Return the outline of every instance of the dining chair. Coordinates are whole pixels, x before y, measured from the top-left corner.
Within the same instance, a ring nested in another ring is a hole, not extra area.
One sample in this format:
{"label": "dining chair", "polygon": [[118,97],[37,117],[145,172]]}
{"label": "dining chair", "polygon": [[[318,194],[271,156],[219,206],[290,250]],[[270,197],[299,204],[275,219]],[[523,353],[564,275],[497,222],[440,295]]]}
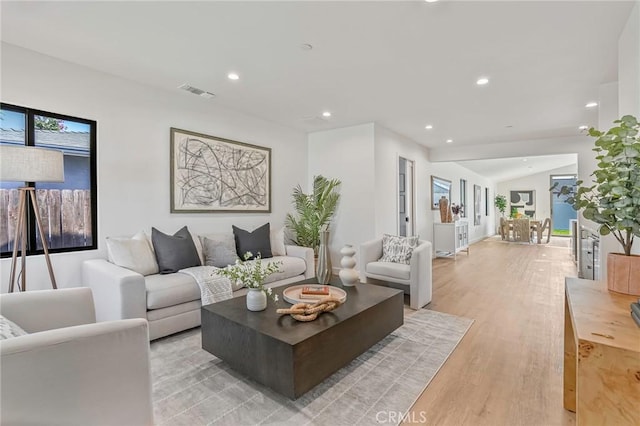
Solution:
{"label": "dining chair", "polygon": [[500,219],[499,231],[502,240],[509,240],[510,238],[510,232],[511,226],[509,222],[506,218],[502,217]]}
{"label": "dining chair", "polygon": [[546,229],[547,233],[547,236],[546,243],[550,243],[551,229],[551,222],[550,218],[545,218],[545,219],[542,223],[538,222],[536,229],[536,233],[537,243],[540,244],[542,239],[543,234]]}
{"label": "dining chair", "polygon": [[530,242],[531,238],[530,219],[528,218],[522,218],[518,219],[514,219],[513,230],[514,237],[514,241],[519,242]]}

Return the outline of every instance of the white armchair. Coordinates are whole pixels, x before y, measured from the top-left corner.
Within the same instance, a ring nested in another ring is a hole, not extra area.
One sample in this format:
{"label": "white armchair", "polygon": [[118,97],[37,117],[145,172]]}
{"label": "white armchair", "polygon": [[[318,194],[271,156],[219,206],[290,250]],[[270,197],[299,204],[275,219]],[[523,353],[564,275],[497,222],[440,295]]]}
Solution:
{"label": "white armchair", "polygon": [[92,293],[90,288],[69,288],[67,289],[34,291],[0,295],[0,307],[2,314],[29,334],[0,341],[1,412],[0,424],[95,425],[153,425],[148,332],[147,320],[133,319],[96,323]]}
{"label": "white armchair", "polygon": [[368,283],[384,282],[393,287],[401,289],[410,296],[410,308],[419,309],[431,302],[432,294],[432,244],[428,241],[420,240],[418,246],[413,250],[409,265],[397,263],[383,262],[378,261],[382,256],[382,237],[360,244],[360,281]]}

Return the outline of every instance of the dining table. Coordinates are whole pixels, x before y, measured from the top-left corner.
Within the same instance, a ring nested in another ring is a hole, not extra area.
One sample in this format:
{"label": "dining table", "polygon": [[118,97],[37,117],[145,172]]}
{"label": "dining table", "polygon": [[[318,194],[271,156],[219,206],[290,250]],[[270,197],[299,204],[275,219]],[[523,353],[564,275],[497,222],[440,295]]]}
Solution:
{"label": "dining table", "polygon": [[[540,244],[542,239],[542,234],[543,230],[542,228],[543,220],[532,218],[529,219],[530,231],[530,236],[535,232],[537,239],[537,243]],[[517,219],[511,218],[507,218],[509,219],[505,219],[509,231],[505,237],[508,240],[515,240],[511,237],[511,233],[514,228],[514,224]]]}

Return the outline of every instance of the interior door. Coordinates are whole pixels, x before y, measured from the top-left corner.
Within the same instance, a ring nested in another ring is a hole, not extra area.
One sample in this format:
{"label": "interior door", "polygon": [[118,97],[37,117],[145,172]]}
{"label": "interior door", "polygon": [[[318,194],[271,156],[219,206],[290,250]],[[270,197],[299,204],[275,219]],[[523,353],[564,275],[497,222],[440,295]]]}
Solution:
{"label": "interior door", "polygon": [[407,159],[399,156],[398,167],[398,219],[398,235],[403,236],[413,236],[415,231],[414,222],[414,165],[413,161]]}

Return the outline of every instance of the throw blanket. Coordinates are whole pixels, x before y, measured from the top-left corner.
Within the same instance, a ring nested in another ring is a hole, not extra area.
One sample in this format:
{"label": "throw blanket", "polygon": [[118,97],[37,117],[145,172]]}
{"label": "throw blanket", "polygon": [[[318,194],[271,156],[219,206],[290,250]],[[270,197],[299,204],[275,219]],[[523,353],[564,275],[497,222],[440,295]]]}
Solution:
{"label": "throw blanket", "polygon": [[195,279],[199,286],[201,291],[201,301],[203,306],[232,298],[232,286],[230,281],[227,277],[219,276],[216,272],[219,268],[208,266],[197,266],[180,270],[177,272],[189,275]]}

